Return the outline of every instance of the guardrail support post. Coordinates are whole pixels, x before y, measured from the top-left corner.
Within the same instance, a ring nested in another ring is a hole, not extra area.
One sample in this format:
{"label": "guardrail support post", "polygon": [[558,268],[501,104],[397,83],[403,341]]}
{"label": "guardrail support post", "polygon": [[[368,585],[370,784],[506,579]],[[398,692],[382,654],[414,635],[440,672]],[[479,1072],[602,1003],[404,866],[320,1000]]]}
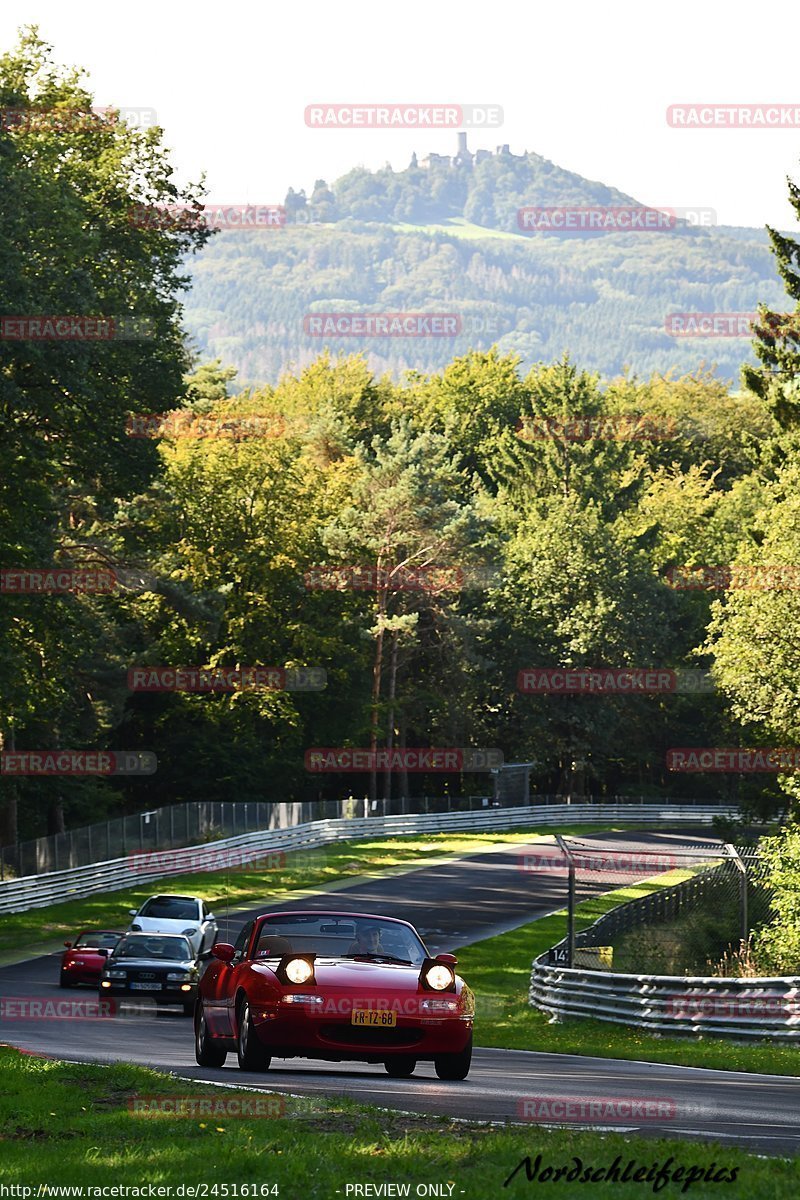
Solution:
{"label": "guardrail support post", "polygon": [[566,858],[568,866],[568,924],[567,941],[568,967],[572,968],[574,963],[575,947],[575,872],[574,859],[562,836],[557,834],[555,839]]}

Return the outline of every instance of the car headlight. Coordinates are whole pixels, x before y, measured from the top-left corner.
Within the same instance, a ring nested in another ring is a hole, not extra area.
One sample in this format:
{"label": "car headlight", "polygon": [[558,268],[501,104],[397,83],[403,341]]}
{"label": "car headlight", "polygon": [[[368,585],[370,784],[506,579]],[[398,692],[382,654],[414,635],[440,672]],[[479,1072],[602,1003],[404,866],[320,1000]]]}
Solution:
{"label": "car headlight", "polygon": [[182,931],[182,935],[187,936],[193,936],[198,933],[198,929],[194,927],[190,927]]}
{"label": "car headlight", "polygon": [[169,981],[187,982],[189,978],[189,973],[184,971],[179,972],[173,972],[167,973],[166,978]]}
{"label": "car headlight", "polygon": [[105,972],[105,976],[110,979],[126,979],[127,975],[126,971],[122,970],[116,970],[112,969]]}
{"label": "car headlight", "polygon": [[305,983],[312,977],[314,970],[313,965],[304,959],[297,958],[289,961],[285,967],[285,973],[287,977],[292,983],[299,984]]}
{"label": "car headlight", "polygon": [[139,932],[143,929],[142,928],[139,924],[133,924],[129,927],[131,931]]}
{"label": "car headlight", "polygon": [[454,981],[454,975],[449,967],[440,964],[432,967],[426,972],[425,978],[428,985],[433,989],[438,991],[442,991],[451,986]]}

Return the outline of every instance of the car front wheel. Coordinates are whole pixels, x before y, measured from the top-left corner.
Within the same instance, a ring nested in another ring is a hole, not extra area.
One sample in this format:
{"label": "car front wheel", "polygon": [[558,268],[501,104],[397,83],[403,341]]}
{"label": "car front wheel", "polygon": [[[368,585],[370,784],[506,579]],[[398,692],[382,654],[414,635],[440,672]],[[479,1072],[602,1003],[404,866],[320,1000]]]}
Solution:
{"label": "car front wheel", "polygon": [[406,1078],[412,1076],[417,1064],[417,1060],[409,1056],[398,1056],[384,1062],[385,1069],[388,1075],[393,1078]]}
{"label": "car front wheel", "polygon": [[239,1004],[238,1017],[237,1054],[239,1067],[243,1070],[262,1072],[268,1070],[271,1062],[271,1057],[260,1042],[253,1026],[251,1009],[248,1001],[245,997]]}
{"label": "car front wheel", "polygon": [[198,1065],[206,1067],[220,1067],[224,1065],[227,1055],[226,1050],[216,1045],[210,1037],[204,1013],[202,1002],[198,1000],[195,1007],[195,1054]]}
{"label": "car front wheel", "polygon": [[437,1076],[443,1080],[462,1080],[466,1078],[469,1072],[472,1052],[472,1034],[463,1052],[439,1055],[434,1058],[434,1065]]}

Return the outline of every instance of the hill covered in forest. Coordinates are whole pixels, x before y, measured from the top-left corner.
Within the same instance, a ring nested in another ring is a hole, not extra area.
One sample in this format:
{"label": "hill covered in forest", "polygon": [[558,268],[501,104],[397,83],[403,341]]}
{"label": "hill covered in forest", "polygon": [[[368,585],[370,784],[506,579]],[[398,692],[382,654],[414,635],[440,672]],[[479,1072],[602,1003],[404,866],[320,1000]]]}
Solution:
{"label": "hill covered in forest", "polygon": [[[525,365],[556,359],[567,350],[584,366],[611,377],[628,367],[640,374],[714,364],[722,377],[736,381],[741,363],[751,356],[748,336],[682,337],[668,331],[671,313],[752,313],[760,301],[780,307],[783,295],[764,230],[716,226],[710,209],[673,217],[667,229],[600,232],[532,232],[520,228],[520,208],[640,209],[644,202],[560,167],[534,153],[512,154],[508,146],[472,153],[462,134],[455,156],[415,157],[405,170],[355,168],[329,186],[319,178],[310,193],[290,188],[285,199],[286,225],[249,232],[221,230],[192,264],[192,284],[184,319],[199,351],[237,366],[240,384],[274,382],[284,370],[308,365],[324,347],[343,352],[362,351],[375,371],[439,370],[457,354],[498,344],[502,351],[519,353]],[[445,336],[391,336],[315,333],[311,313],[454,313],[459,319]]]}

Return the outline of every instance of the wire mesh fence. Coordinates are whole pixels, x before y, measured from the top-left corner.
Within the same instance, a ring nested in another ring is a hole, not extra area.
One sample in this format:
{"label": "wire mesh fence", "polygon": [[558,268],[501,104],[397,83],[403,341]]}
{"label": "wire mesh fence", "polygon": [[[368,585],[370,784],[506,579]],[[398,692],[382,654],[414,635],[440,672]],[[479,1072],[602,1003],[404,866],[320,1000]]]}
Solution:
{"label": "wire mesh fence", "polygon": [[[528,855],[529,869],[562,874],[566,883],[566,938],[550,952],[551,964],[607,970],[626,974],[736,976],[756,973],[750,946],[751,934],[769,919],[771,893],[758,847],[728,845],[717,840],[656,834],[621,848],[617,839],[612,849],[600,839],[556,838],[557,845],[536,848]],[[624,889],[619,903],[587,928],[580,929],[580,901],[595,892]]]}

